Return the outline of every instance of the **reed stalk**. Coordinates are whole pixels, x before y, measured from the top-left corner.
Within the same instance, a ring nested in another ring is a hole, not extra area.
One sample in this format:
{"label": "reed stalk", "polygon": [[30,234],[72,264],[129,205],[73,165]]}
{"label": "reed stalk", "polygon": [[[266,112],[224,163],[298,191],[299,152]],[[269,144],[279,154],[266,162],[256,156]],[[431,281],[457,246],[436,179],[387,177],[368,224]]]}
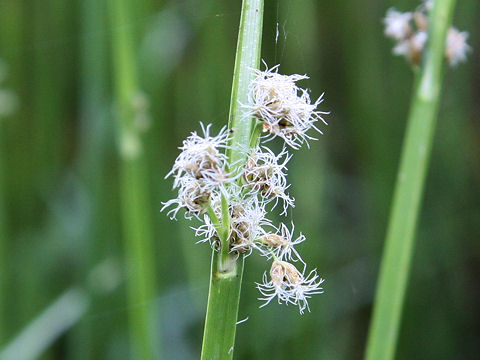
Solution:
{"label": "reed stalk", "polygon": [[[8,240],[7,231],[7,219],[5,206],[4,185],[4,171],[3,159],[2,134],[0,131],[0,263],[5,265],[8,259],[7,252],[8,247],[7,238]],[[7,330],[5,326],[6,312],[6,294],[8,293],[7,278],[7,272],[3,270],[0,274],[0,320],[0,342],[0,346],[2,345],[6,337],[6,332]],[[2,129],[1,118],[0,119],[0,130]]]}
{"label": "reed stalk", "polygon": [[27,360],[40,358],[48,350],[52,343],[78,322],[85,314],[89,306],[89,299],[86,293],[83,289],[76,287],[71,287],[60,296],[23,329],[14,339],[10,341],[6,347],[0,350],[0,358],[4,360]]}
{"label": "reed stalk", "polygon": [[112,50],[118,123],[117,127],[118,143],[120,151],[120,182],[121,191],[123,234],[128,274],[127,279],[128,307],[133,354],[132,358],[143,359],[147,360],[156,358],[156,342],[152,334],[153,307],[152,303],[155,292],[155,282],[153,234],[147,180],[147,167],[140,131],[135,121],[134,100],[139,91],[135,62],[132,29],[130,19],[132,8],[131,0],[110,0],[109,5],[112,29]]}
{"label": "reed stalk", "polygon": [[[105,241],[97,241],[104,234],[112,231],[113,225],[110,217],[104,215],[114,213],[109,211],[104,211],[106,190],[111,189],[110,184],[106,182],[105,150],[108,131],[107,125],[110,120],[107,114],[106,85],[107,45],[105,36],[95,36],[104,29],[106,21],[106,3],[95,0],[83,0],[79,9],[81,12],[80,37],[79,95],[80,99],[79,106],[78,154],[75,160],[75,168],[89,192],[89,199],[90,209],[87,222],[82,236],[90,240],[85,243],[76,276],[79,280],[86,275],[88,270],[104,255]],[[72,334],[69,338],[69,351],[72,360],[81,360],[95,357],[96,350],[99,344],[104,344],[105,337],[94,333],[95,324],[84,320],[72,329]],[[95,311],[99,305],[95,298],[90,307],[91,311]]]}
{"label": "reed stalk", "polygon": [[416,76],[412,101],[397,179],[380,272],[379,282],[376,294],[365,359],[370,360],[384,360],[393,359],[400,327],[402,311],[413,252],[415,230],[419,213],[435,128],[443,74],[442,74],[446,34],[451,21],[455,0],[436,0],[429,21],[429,39],[421,68]]}
{"label": "reed stalk", "polygon": [[[206,360],[217,360],[232,359],[233,353],[244,262],[242,254],[238,257],[229,253],[229,218],[228,207],[224,198],[222,204],[222,219],[218,219],[219,223],[219,234],[221,242],[221,252],[212,252],[211,275],[201,359]],[[249,85],[255,75],[252,69],[259,67],[263,18],[263,0],[243,0],[236,54],[230,106],[229,123],[229,128],[233,132],[228,153],[230,168],[240,166],[245,160],[246,155],[244,149],[250,146],[254,123],[252,119],[244,116],[240,104],[246,104],[248,100]],[[216,214],[211,214],[213,220]]]}

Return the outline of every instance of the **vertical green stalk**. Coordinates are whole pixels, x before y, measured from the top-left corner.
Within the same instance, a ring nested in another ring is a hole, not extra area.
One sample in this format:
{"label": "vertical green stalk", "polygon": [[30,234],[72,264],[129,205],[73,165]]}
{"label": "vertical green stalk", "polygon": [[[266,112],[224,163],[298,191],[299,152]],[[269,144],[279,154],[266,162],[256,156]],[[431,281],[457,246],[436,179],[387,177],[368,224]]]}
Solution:
{"label": "vertical green stalk", "polygon": [[109,0],[109,11],[111,15],[112,33],[112,50],[118,122],[118,140],[120,152],[121,168],[121,192],[123,224],[125,244],[125,254],[128,270],[128,280],[127,285],[129,308],[129,316],[133,349],[133,358],[144,359],[155,359],[155,342],[152,336],[151,319],[154,319],[151,303],[155,292],[155,281],[153,239],[147,179],[147,169],[139,129],[135,123],[134,97],[138,94],[138,89],[133,42],[129,19],[131,12],[130,0]]}
{"label": "vertical green stalk", "polygon": [[[105,194],[112,190],[109,184],[105,183],[105,164],[104,147],[106,138],[108,118],[106,112],[106,64],[107,57],[106,40],[104,36],[97,36],[105,29],[106,15],[106,5],[104,1],[90,0],[83,0],[80,5],[81,18],[80,27],[80,72],[79,133],[78,156],[75,161],[76,171],[80,176],[89,190],[90,209],[88,222],[83,231],[83,236],[88,239],[80,257],[79,270],[76,275],[79,279],[84,277],[87,271],[91,269],[104,254],[106,237],[101,237],[107,233],[101,229],[111,229],[110,217],[105,215],[114,213],[106,210]],[[69,360],[79,360],[94,358],[99,344],[103,344],[105,340],[105,334],[95,334],[95,325],[91,322],[83,321],[72,329],[72,333],[69,337]],[[92,303],[91,310],[96,312],[97,298]]]}
{"label": "vertical green stalk", "polygon": [[230,106],[229,121],[229,127],[233,132],[229,154],[229,158],[230,164],[236,164],[244,161],[246,157],[245,150],[250,144],[250,138],[252,130],[252,119],[244,116],[244,112],[240,104],[247,104],[250,84],[254,77],[253,69],[259,67],[263,18],[263,0],[243,0],[238,40],[237,44],[235,64]]}
{"label": "vertical green stalk", "polygon": [[3,132],[1,131],[3,127],[1,123],[3,119],[0,118],[0,263],[3,269],[0,273],[0,346],[2,346],[6,336],[5,318],[6,314],[6,294],[8,293],[7,284],[7,266],[6,266],[8,257],[7,256],[7,221],[5,205],[4,186],[4,182],[3,175],[4,177],[3,155],[2,136]]}
{"label": "vertical green stalk", "polygon": [[[27,203],[31,208],[31,198],[29,191],[21,191],[26,189],[21,173],[28,173],[28,177],[32,179],[32,171],[22,171],[31,168],[23,161],[19,161],[18,152],[27,157],[31,154],[27,151],[15,151],[15,146],[10,147],[9,144],[28,144],[28,140],[19,141],[15,131],[19,128],[24,129],[25,125],[22,121],[16,121],[23,115],[0,118],[0,270],[0,345],[1,347],[11,334],[12,328],[16,326],[19,319],[20,305],[18,299],[13,300],[12,292],[9,286],[13,273],[12,268],[18,259],[12,260],[11,251],[12,242],[11,238],[13,231],[11,224],[13,217],[8,215],[15,208],[21,208],[20,201],[24,199],[23,204]],[[23,46],[25,24],[24,19],[25,11],[23,2],[3,1],[0,5],[0,59],[5,62],[8,68],[8,83],[2,82],[2,86],[6,86],[13,91],[20,98],[22,94],[22,90],[27,82],[21,76],[26,72],[23,66],[22,56],[23,52],[18,50]],[[15,207],[6,204],[7,197],[15,197]],[[22,212],[22,221],[28,222],[26,212]]]}
{"label": "vertical green stalk", "polygon": [[[210,285],[201,357],[202,360],[215,360],[232,359],[236,327],[244,262],[243,255],[237,259],[235,255],[228,254],[229,244],[228,234],[229,230],[229,220],[228,207],[223,199],[222,204],[222,216],[219,234],[221,238],[221,254],[213,251],[212,258]],[[248,100],[249,85],[254,77],[253,69],[259,67],[263,16],[263,0],[243,0],[236,55],[230,107],[229,126],[232,131],[231,149],[228,151],[230,167],[238,167],[244,162],[246,157],[245,150],[250,144],[253,120],[244,116],[240,104],[245,104]]]}
{"label": "vertical green stalk", "polygon": [[[34,150],[31,156],[34,162],[36,178],[48,184],[54,177],[58,176],[62,163],[61,155],[63,150],[62,132],[65,125],[64,118],[67,106],[69,70],[66,59],[70,56],[65,47],[56,49],[55,56],[52,56],[52,51],[39,47],[33,54],[32,79],[34,119],[32,131],[35,135],[33,139]],[[69,15],[62,7],[63,0],[31,1],[31,8],[33,12],[32,24],[33,28],[33,42],[40,44],[53,38],[59,33],[68,33],[70,24]],[[49,21],[45,21],[45,12],[49,12]]]}
{"label": "vertical green stalk", "polygon": [[366,352],[366,360],[384,360],[393,359],[399,331],[401,316],[413,250],[415,231],[432,143],[437,114],[442,78],[442,68],[445,50],[446,33],[451,21],[455,0],[436,0],[429,21],[430,26],[429,38],[423,63],[415,83],[415,88],[402,153],[386,240],[385,248],[380,270],[380,275]]}

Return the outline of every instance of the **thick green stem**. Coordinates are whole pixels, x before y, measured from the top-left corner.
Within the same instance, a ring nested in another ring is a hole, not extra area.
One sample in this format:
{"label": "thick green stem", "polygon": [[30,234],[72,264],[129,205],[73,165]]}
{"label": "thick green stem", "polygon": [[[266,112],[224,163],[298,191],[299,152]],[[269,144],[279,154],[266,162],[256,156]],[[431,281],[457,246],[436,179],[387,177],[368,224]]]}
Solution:
{"label": "thick green stem", "polygon": [[120,150],[121,170],[121,185],[122,217],[125,246],[125,254],[128,271],[127,289],[128,293],[130,328],[133,351],[133,358],[146,359],[155,359],[156,342],[152,335],[153,306],[150,305],[155,293],[155,279],[153,241],[153,234],[147,182],[147,170],[141,137],[140,130],[135,122],[134,100],[138,93],[138,88],[131,27],[129,19],[132,9],[130,5],[130,0],[111,0],[109,3],[113,33],[112,44],[113,48],[114,74],[118,122],[118,141]]}
{"label": "thick green stem", "polygon": [[415,88],[402,153],[386,240],[375,301],[373,315],[366,352],[366,360],[386,360],[393,359],[399,331],[402,310],[413,251],[415,231],[431,149],[437,114],[442,78],[442,68],[445,50],[446,33],[450,23],[454,7],[455,0],[436,0],[430,19],[429,41],[423,63],[415,83]]}
{"label": "thick green stem", "polygon": [[250,85],[255,76],[253,69],[258,68],[260,60],[261,39],[263,18],[263,0],[243,0],[242,9],[237,47],[231,97],[229,120],[229,127],[233,132],[229,154],[230,164],[236,167],[241,166],[246,157],[245,149],[249,149],[253,119],[244,116],[244,111],[241,105],[248,103],[248,97]]}
{"label": "thick green stem", "polygon": [[220,254],[214,250],[212,257],[210,285],[203,342],[201,360],[219,359],[232,359],[235,339],[236,326],[239,303],[244,261],[243,257],[233,263],[228,271],[220,270]]}
{"label": "thick green stem", "polygon": [[[226,199],[222,199],[222,220],[220,236],[221,244],[220,254],[213,250],[212,256],[211,275],[201,360],[215,360],[232,359],[239,303],[244,260],[243,255],[229,254],[229,241],[228,237],[230,224],[228,206]],[[232,131],[231,148],[228,152],[230,169],[237,169],[242,166],[246,158],[246,151],[250,146],[253,119],[245,117],[241,104],[247,104],[250,84],[255,75],[252,70],[259,67],[263,16],[263,0],[243,0],[236,55],[230,107],[229,127]]]}

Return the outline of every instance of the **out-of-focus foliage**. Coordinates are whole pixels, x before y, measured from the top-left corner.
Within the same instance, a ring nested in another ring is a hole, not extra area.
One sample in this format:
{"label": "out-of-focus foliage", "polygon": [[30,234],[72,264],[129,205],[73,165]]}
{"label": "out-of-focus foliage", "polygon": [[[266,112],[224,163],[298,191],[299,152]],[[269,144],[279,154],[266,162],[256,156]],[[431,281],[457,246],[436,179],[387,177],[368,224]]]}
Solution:
{"label": "out-of-focus foliage", "polygon": [[[17,111],[0,121],[0,349],[17,341],[22,331],[30,330],[46,309],[63,300],[60,311],[22,346],[44,341],[43,359],[129,359],[124,251],[120,212],[119,171],[113,106],[111,38],[118,29],[110,27],[104,0],[4,0],[0,2],[0,57],[8,66],[8,73],[1,85],[17,94]],[[271,66],[280,63],[281,73],[308,73],[312,78],[303,83],[315,98],[325,91],[324,110],[332,110],[324,135],[307,150],[298,152],[290,165],[289,178],[296,201],[295,224],[309,239],[300,250],[309,264],[317,267],[325,279],[325,294],[311,299],[311,313],[300,316],[296,308],[272,304],[260,310],[254,283],[260,280],[266,264],[252,255],[246,262],[239,318],[250,318],[237,328],[236,359],[358,359],[362,357],[388,213],[414,76],[404,60],[391,56],[391,42],[384,37],[381,19],[390,5],[402,10],[414,8],[416,1],[266,1],[262,58]],[[148,159],[151,211],[155,229],[157,293],[148,303],[137,304],[155,309],[158,315],[150,320],[160,328],[161,350],[165,359],[194,359],[199,357],[208,284],[210,253],[208,246],[197,245],[186,221],[170,221],[160,210],[161,202],[171,198],[171,181],[163,179],[175,157],[182,140],[202,122],[213,123],[216,130],[226,124],[241,1],[195,0],[167,1],[137,0],[129,27],[134,35],[141,88],[149,100],[150,115],[144,150]],[[478,298],[480,218],[480,30],[476,17],[480,10],[478,0],[465,0],[458,2],[454,25],[470,32],[469,42],[474,49],[467,63],[447,71],[433,151],[398,350],[398,358],[439,359],[476,358],[480,333]],[[79,316],[70,327],[71,309]]]}

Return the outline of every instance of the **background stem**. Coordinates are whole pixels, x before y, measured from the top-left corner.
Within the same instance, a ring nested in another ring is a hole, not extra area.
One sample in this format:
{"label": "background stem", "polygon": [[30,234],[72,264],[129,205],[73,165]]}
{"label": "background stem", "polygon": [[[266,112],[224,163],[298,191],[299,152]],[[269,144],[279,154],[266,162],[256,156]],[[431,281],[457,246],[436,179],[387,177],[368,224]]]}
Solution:
{"label": "background stem", "polygon": [[[2,146],[3,140],[0,132],[0,263],[5,264],[8,258],[7,253],[7,219],[5,206],[4,185],[3,175],[5,170],[3,164],[3,148]],[[0,272],[0,318],[5,320],[6,311],[5,302],[5,295],[8,289],[7,284],[6,272]],[[3,320],[0,324],[0,344],[3,345],[6,335],[6,331]],[[0,122],[0,130],[2,126]]]}
{"label": "background stem", "polygon": [[[243,270],[244,260],[243,255],[228,254],[223,250],[220,257],[217,252],[213,251],[212,256],[210,285],[201,359],[205,360],[220,359],[229,359],[233,358],[233,352]],[[250,83],[254,76],[252,69],[258,68],[260,59],[261,39],[263,19],[263,0],[243,0],[236,54],[230,106],[229,127],[232,131],[231,148],[228,153],[230,167],[240,168],[245,160],[246,156],[245,150],[249,148],[252,129],[252,119],[243,115],[241,104],[247,103]],[[222,249],[229,249],[228,237],[229,229],[229,221],[228,206],[222,205],[222,235]]]}
{"label": "background stem", "polygon": [[455,0],[436,0],[429,21],[430,25],[429,42],[427,46],[423,64],[415,83],[414,92],[402,153],[386,240],[385,248],[380,271],[379,283],[375,300],[373,316],[367,346],[366,359],[393,359],[400,326],[400,322],[413,250],[415,231],[425,180],[437,115],[442,77],[442,67],[445,50],[446,33],[450,23],[454,7]]}
{"label": "background stem", "polygon": [[138,88],[130,18],[131,11],[130,0],[113,0],[109,2],[113,32],[112,44],[118,124],[118,143],[120,151],[121,168],[120,180],[125,253],[128,273],[127,284],[130,330],[133,349],[133,358],[144,359],[155,359],[155,342],[152,336],[151,320],[155,319],[152,304],[155,292],[155,279],[153,241],[147,179],[147,169],[139,130],[135,123],[135,110],[133,104],[138,92]]}

